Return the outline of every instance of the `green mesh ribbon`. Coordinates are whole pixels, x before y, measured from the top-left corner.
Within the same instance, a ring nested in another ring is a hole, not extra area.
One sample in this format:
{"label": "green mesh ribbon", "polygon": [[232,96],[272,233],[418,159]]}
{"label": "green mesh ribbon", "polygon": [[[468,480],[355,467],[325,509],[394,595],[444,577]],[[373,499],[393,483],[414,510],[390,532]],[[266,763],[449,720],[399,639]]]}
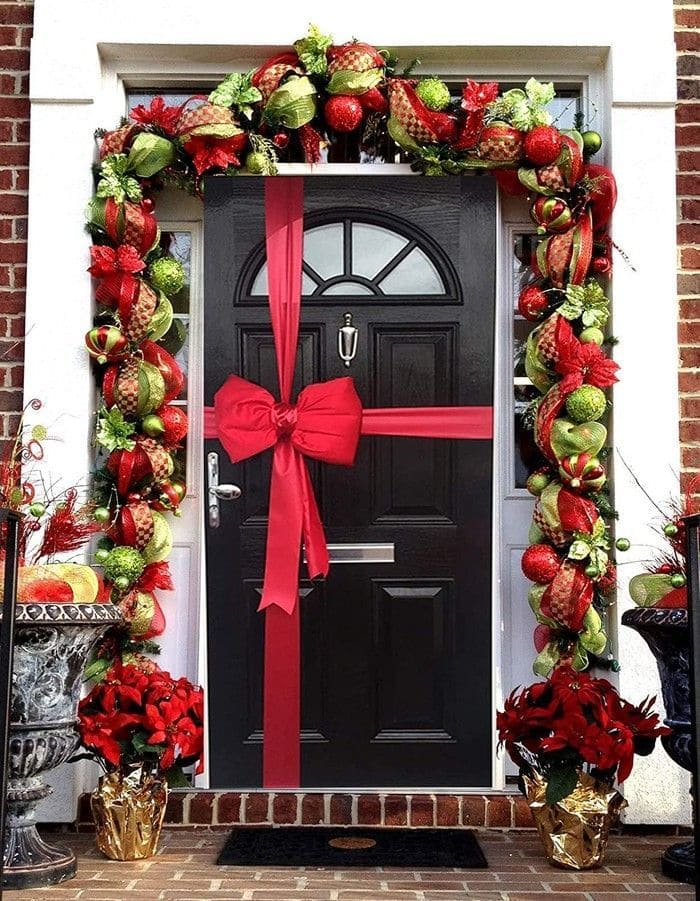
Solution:
{"label": "green mesh ribbon", "polygon": [[377,68],[359,72],[348,70],[339,70],[333,74],[327,86],[328,93],[332,94],[355,95],[362,94],[378,85],[382,79],[382,69]]}
{"label": "green mesh ribbon", "polygon": [[629,585],[629,593],[634,603],[642,607],[649,607],[653,606],[674,588],[671,582],[672,574],[652,573],[641,573],[631,579]]}
{"label": "green mesh ribbon", "polygon": [[159,341],[169,330],[173,321],[173,309],[172,304],[166,295],[160,292],[158,305],[150,321],[148,329],[148,336],[151,341]]}
{"label": "green mesh ribbon", "polygon": [[579,424],[575,424],[567,419],[560,418],[555,420],[552,426],[550,444],[558,460],[572,455],[586,453],[596,456],[605,444],[607,437],[607,429],[601,423],[593,421]]}
{"label": "green mesh ribbon", "polygon": [[175,148],[173,143],[165,138],[151,133],[141,133],[134,139],[128,155],[128,168],[138,176],[144,178],[150,177],[173,163],[175,159]]}
{"label": "green mesh ribbon", "polygon": [[298,129],[312,120],[316,112],[316,90],[307,76],[290,76],[287,81],[273,92],[265,109],[265,118],[274,125],[282,125],[291,129]]}

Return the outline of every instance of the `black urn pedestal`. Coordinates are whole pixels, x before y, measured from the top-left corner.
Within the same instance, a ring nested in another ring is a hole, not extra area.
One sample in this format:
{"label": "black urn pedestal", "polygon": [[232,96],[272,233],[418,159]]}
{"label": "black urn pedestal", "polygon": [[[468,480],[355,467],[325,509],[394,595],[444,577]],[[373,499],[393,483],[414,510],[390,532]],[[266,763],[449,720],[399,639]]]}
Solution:
{"label": "black urn pedestal", "polygon": [[121,620],[119,609],[109,604],[42,603],[17,605],[14,638],[14,655],[9,744],[6,828],[4,842],[3,888],[23,889],[59,883],[76,875],[76,859],[70,848],[46,842],[38,833],[36,823],[36,807],[52,790],[43,782],[43,774],[67,760],[78,745],[77,712],[84,668],[92,647],[108,628]]}
{"label": "black urn pedestal", "polygon": [[[654,655],[661,681],[663,699],[667,714],[666,725],[673,729],[672,733],[661,738],[662,745],[672,760],[684,769],[692,772],[691,747],[691,710],[689,676],[690,647],[687,610],[638,607],[625,612],[622,617],[622,623],[638,632],[645,641]],[[674,844],[667,849],[662,858],[662,872],[669,877],[687,884],[696,884],[696,867],[694,841]]]}

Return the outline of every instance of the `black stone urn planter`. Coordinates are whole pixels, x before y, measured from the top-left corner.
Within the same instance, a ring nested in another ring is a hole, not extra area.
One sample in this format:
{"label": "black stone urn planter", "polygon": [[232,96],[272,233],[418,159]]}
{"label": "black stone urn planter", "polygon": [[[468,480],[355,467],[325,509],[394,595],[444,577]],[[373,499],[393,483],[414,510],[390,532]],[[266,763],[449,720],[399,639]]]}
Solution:
{"label": "black stone urn planter", "polygon": [[[687,609],[669,609],[646,607],[638,607],[625,612],[622,617],[622,623],[638,632],[648,645],[655,657],[661,681],[663,699],[667,714],[666,724],[673,729],[672,733],[661,738],[662,745],[673,761],[686,770],[692,771],[693,767],[691,756],[691,707],[689,677],[690,644]],[[696,883],[694,841],[671,845],[662,857],[662,870],[666,876],[691,885]]]}
{"label": "black stone urn planter", "polygon": [[3,887],[18,889],[49,885],[72,877],[76,870],[76,860],[72,850],[44,842],[36,829],[36,806],[51,790],[43,781],[43,773],[66,761],[78,745],[77,712],[83,673],[91,649],[108,628],[122,619],[118,609],[110,604],[17,604],[16,612],[8,764],[7,815],[4,843]]}

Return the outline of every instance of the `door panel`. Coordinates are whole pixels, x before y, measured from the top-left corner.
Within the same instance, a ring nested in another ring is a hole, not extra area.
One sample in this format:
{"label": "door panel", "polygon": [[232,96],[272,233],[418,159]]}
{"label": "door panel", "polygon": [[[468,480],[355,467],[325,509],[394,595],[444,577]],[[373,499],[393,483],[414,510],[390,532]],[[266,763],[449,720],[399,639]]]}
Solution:
{"label": "door panel", "polygon": [[[302,651],[302,781],[305,786],[485,786],[491,783],[491,442],[377,437],[362,439],[353,469],[314,463],[310,467],[329,543],[394,543],[395,563],[334,564],[326,582],[308,582],[301,567]],[[495,190],[491,179],[374,177],[370,179],[319,177],[305,179],[305,226],[309,233],[295,387],[349,373],[366,406],[490,405],[492,401],[495,217]],[[209,649],[210,764],[213,787],[258,787],[261,781],[263,616],[256,612],[263,570],[270,453],[234,466],[225,457],[217,441],[209,441],[207,449],[220,451],[221,482],[234,481],[244,489],[241,501],[222,504],[221,528],[207,530]],[[277,379],[265,289],[263,179],[211,179],[207,181],[205,209],[205,403],[233,371],[277,393]],[[337,334],[348,310],[358,331],[358,352],[349,370],[338,357]]]}

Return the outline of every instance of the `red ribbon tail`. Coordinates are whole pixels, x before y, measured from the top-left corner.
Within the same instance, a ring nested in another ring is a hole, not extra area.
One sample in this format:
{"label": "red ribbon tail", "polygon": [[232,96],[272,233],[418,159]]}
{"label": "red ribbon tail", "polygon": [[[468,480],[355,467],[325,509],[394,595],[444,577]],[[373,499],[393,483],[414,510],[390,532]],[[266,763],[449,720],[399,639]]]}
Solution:
{"label": "red ribbon tail", "polygon": [[275,446],[273,455],[264,579],[262,598],[258,609],[263,610],[274,605],[290,615],[297,607],[298,593],[299,560],[304,517],[304,479],[300,456],[288,441],[280,441]]}
{"label": "red ribbon tail", "polygon": [[289,615],[277,606],[271,606],[265,612],[265,640],[263,726],[263,786],[268,789],[283,788],[299,788],[301,781],[301,745],[300,741],[301,685],[300,607],[298,603]]}
{"label": "red ribbon tail", "polygon": [[325,534],[308,470],[304,458],[300,457],[303,473],[303,535],[308,575],[311,579],[328,576],[330,561]]}

